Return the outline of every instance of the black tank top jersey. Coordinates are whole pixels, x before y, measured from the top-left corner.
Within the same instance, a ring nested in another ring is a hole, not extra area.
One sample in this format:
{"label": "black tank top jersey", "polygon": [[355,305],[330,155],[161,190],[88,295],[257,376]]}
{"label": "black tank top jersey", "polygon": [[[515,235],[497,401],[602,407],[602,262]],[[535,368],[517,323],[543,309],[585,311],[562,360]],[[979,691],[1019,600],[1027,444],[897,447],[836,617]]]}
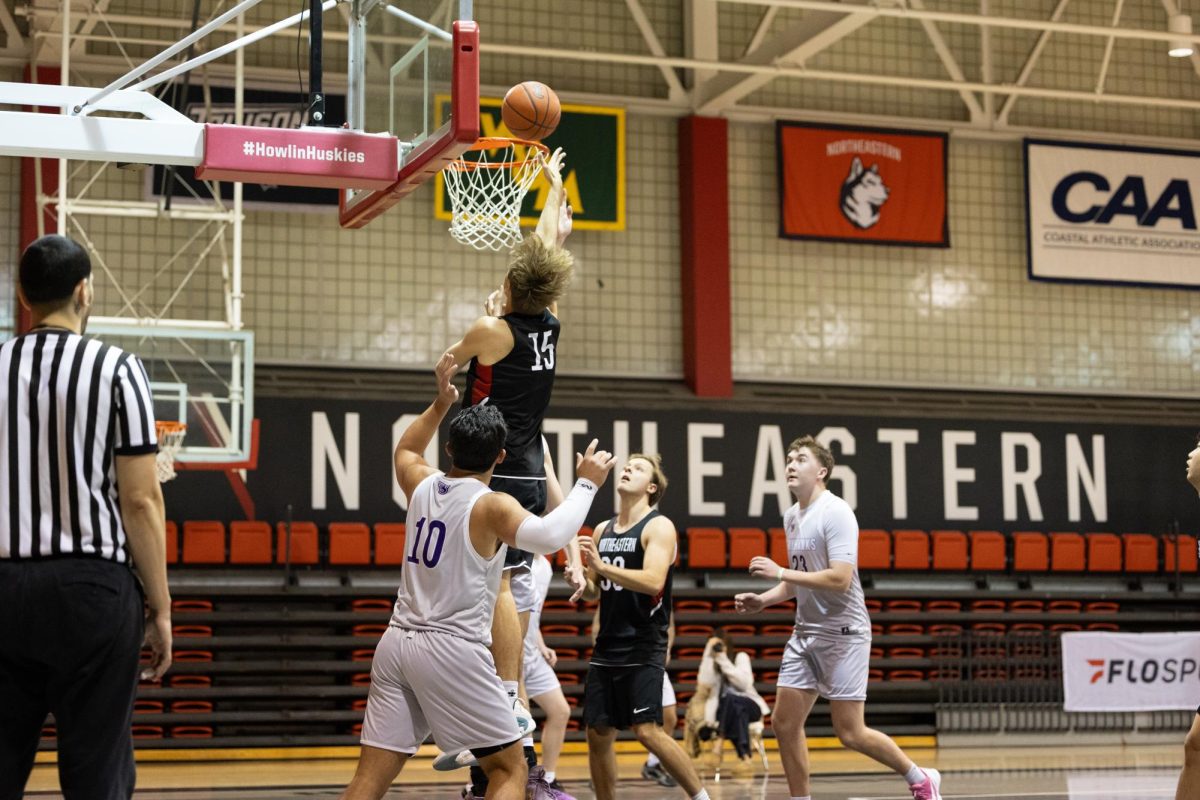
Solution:
{"label": "black tank top jersey", "polygon": [[496,477],[539,477],[544,475],[542,439],[542,422],[550,401],[555,374],[556,352],[560,323],[547,309],[536,315],[508,314],[501,318],[508,324],[514,341],[514,347],[505,357],[493,365],[485,366],[472,359],[468,367],[464,408],[486,401],[501,409],[507,425],[506,460],[496,468]]}
{"label": "black tank top jersey", "polygon": [[[672,592],[673,556],[662,591],[656,597],[622,588],[605,580],[601,581],[599,630],[590,663],[605,666],[644,665],[661,665],[665,663]],[[643,569],[644,549],[641,540],[646,525],[660,513],[652,509],[643,519],[624,532],[616,533],[616,517],[610,520],[596,545],[603,561],[628,569]]]}

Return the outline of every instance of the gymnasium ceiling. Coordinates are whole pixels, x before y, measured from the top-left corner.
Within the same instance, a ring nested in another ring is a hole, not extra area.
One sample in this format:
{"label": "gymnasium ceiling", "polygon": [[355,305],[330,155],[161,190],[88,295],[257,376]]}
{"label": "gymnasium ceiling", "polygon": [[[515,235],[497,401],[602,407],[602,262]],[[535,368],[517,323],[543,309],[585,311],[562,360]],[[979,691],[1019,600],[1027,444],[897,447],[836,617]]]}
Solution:
{"label": "gymnasium ceiling", "polygon": [[[1169,58],[1167,23],[1186,0],[617,0],[475,0],[474,13],[483,33],[484,92],[495,95],[519,80],[537,77],[555,86],[566,99],[628,106],[634,113],[723,115],[735,121],[762,122],[783,118],[935,128],[978,137],[1016,138],[1031,134],[1074,135],[1081,138],[1181,145],[1196,138],[1200,107],[1200,56]],[[192,0],[77,0],[72,7],[71,83],[99,86],[183,36],[192,27]],[[0,0],[0,64],[13,76],[33,60],[46,67],[60,64],[63,21],[58,0]],[[295,27],[246,50],[247,84],[297,89]],[[248,31],[296,13],[304,5],[296,0],[266,0],[247,14]],[[345,24],[338,8],[325,13],[329,65],[344,63]],[[207,78],[228,81],[234,68],[232,55],[208,67]],[[200,24],[234,4],[199,0]],[[203,45],[212,48],[233,38],[232,22]],[[338,71],[330,66],[328,89],[338,89]]]}

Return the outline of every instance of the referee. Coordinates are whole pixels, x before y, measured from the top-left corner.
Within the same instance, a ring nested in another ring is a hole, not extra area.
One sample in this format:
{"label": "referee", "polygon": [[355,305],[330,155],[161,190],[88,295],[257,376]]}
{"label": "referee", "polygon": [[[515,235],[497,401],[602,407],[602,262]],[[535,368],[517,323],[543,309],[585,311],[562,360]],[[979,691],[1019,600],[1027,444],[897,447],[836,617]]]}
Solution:
{"label": "referee", "polygon": [[125,800],[133,794],[135,775],[131,733],[132,706],[139,676],[139,656],[144,640],[153,652],[140,677],[157,681],[169,667],[171,642],[170,599],[166,580],[164,505],[155,470],[156,436],[148,378],[138,357],[82,335],[93,300],[90,261],[85,251],[71,239],[53,235],[40,238],[23,251],[19,266],[19,299],[33,314],[31,331],[0,345],[0,775],[0,800],[21,799],[48,711],[53,713],[57,730],[59,780],[66,800]]}

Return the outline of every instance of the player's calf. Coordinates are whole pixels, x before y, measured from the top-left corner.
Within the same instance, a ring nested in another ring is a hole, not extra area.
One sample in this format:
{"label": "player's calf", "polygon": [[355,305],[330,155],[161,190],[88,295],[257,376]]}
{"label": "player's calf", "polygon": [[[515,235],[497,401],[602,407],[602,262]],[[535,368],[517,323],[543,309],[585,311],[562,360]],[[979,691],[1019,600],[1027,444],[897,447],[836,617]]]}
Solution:
{"label": "player's calf", "polygon": [[526,785],[528,777],[528,768],[525,762],[520,742],[516,741],[497,752],[479,759],[479,763],[487,776],[488,784],[486,797],[490,800],[524,800],[526,793]]}

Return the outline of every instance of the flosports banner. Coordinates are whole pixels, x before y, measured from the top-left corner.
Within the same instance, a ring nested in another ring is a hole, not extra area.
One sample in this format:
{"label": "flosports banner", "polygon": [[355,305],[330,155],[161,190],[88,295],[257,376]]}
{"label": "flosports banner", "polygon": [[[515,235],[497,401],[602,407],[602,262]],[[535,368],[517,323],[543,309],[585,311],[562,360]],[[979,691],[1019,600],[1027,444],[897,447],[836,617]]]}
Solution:
{"label": "flosports banner", "polygon": [[1140,633],[1076,632],[1062,635],[1064,710],[1081,712],[1144,711],[1193,709],[1200,705],[1200,632]]}
{"label": "flosports banner", "polygon": [[1200,286],[1200,241],[1192,183],[1200,185],[1200,152],[1025,140],[1028,269],[1030,278],[1193,287]]}
{"label": "flosports banner", "polygon": [[777,124],[777,136],[780,206],[780,237],[790,238],[938,247],[949,247],[947,204],[947,135],[939,133],[866,128],[832,128],[782,121]]}

